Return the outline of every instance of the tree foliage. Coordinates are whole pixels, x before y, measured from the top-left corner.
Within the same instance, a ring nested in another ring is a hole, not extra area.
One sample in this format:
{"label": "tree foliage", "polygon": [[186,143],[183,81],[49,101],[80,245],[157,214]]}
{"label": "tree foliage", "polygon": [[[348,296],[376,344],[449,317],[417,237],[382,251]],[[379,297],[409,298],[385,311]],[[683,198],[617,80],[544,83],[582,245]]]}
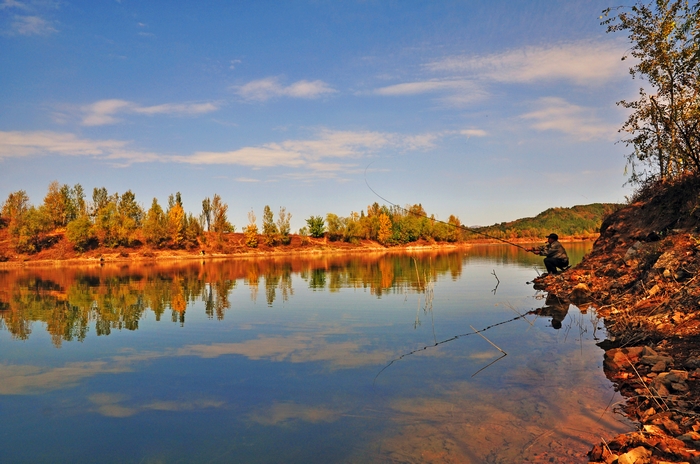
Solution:
{"label": "tree foliage", "polygon": [[628,156],[628,165],[631,169],[630,182],[639,183],[649,179],[674,180],[688,173],[700,174],[700,69],[698,62],[700,51],[700,21],[697,4],[689,8],[686,0],[655,0],[650,3],[638,2],[629,8],[605,9],[604,14],[607,18],[603,22],[609,32],[626,32],[632,45],[629,53],[635,60],[635,64],[629,69],[633,78],[642,78],[648,84],[648,88],[640,87],[638,99],[633,101],[623,100],[617,103],[632,112],[620,130],[630,135],[621,141],[634,149]]}
{"label": "tree foliage", "polygon": [[248,214],[249,223],[245,229],[244,233],[246,246],[253,248],[257,248],[258,244],[258,228],[256,222],[256,216],[252,209]]}
{"label": "tree foliage", "polygon": [[312,216],[305,220],[308,226],[308,231],[311,237],[316,238],[320,238],[324,236],[325,230],[325,222],[322,216]]}
{"label": "tree foliage", "polygon": [[280,207],[277,223],[277,227],[280,235],[280,240],[282,244],[287,245],[291,242],[290,231],[291,233],[291,228],[290,223],[292,214],[287,212],[285,207]]}
{"label": "tree foliage", "polygon": [[228,205],[222,201],[221,197],[217,194],[215,194],[211,203],[212,225],[212,231],[220,235],[224,233],[235,231],[235,227],[231,225],[227,217]]}
{"label": "tree foliage", "polygon": [[143,226],[143,231],[146,242],[151,245],[159,247],[163,245],[168,238],[167,229],[167,223],[166,216],[162,208],[155,197],[153,199],[151,206],[147,213]]}
{"label": "tree foliage", "polygon": [[263,232],[265,244],[272,246],[277,242],[278,238],[278,229],[276,223],[275,225],[274,216],[269,205],[265,205],[263,212]]}

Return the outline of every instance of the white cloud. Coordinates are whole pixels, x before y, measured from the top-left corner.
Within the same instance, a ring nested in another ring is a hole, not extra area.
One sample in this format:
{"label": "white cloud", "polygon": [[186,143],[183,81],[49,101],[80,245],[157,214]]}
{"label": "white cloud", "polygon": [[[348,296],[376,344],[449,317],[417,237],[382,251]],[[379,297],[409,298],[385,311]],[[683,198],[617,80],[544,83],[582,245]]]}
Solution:
{"label": "white cloud", "polygon": [[289,167],[299,167],[306,163],[301,157],[301,154],[279,148],[276,144],[272,144],[262,147],[246,147],[236,150],[224,152],[197,152],[192,155],[186,156],[177,156],[172,158],[174,161],[192,164],[232,164],[246,166],[256,168],[284,166]]}
{"label": "white cloud", "polygon": [[255,169],[277,167],[307,168],[316,171],[336,171],[348,169],[348,165],[340,163],[323,163],[319,160],[330,158],[359,158],[376,152],[382,149],[403,150],[417,150],[430,148],[439,134],[426,134],[414,136],[404,136],[399,134],[364,131],[343,131],[321,130],[316,138],[303,140],[289,140],[267,144],[257,147],[244,147],[236,150],[223,152],[197,152],[192,155],[171,157],[173,161],[194,164],[233,164],[251,167]]}
{"label": "white cloud", "polygon": [[459,74],[474,79],[502,82],[519,83],[528,83],[558,80],[567,80],[580,85],[589,85],[603,83],[619,76],[627,77],[627,65],[620,60],[625,51],[625,45],[618,41],[595,42],[590,40],[580,42],[559,44],[548,46],[522,48],[501,53],[483,56],[463,55],[451,56],[426,64],[425,69],[432,72],[447,73],[451,75]]}
{"label": "white cloud", "polygon": [[50,22],[38,16],[24,16],[16,15],[12,23],[10,33],[15,34],[28,36],[31,35],[48,35],[58,31],[52,26]]}
{"label": "white cloud", "polygon": [[19,157],[52,154],[78,156],[87,156],[108,155],[116,151],[120,151],[126,146],[128,142],[113,140],[95,140],[81,139],[70,133],[60,133],[48,131],[31,131],[27,132],[15,131],[4,132],[0,130],[0,158]]}
{"label": "white cloud", "polygon": [[[198,165],[239,165],[256,169],[280,167],[304,169],[310,172],[323,173],[345,171],[356,169],[355,165],[325,160],[332,159],[356,159],[377,153],[381,150],[404,151],[422,150],[433,147],[434,143],[442,134],[407,135],[366,131],[334,131],[323,128],[315,138],[280,141],[226,151],[198,151],[189,155],[173,155],[139,151],[130,147],[130,142],[115,140],[95,140],[80,138],[73,134],[47,131],[9,132],[0,132],[0,158],[55,155],[70,156],[90,156],[111,161],[119,166],[145,162],[171,162]],[[109,117],[109,111],[117,111],[124,106],[119,100],[99,102],[103,117]],[[239,181],[252,181],[249,179],[239,179]]]}
{"label": "white cloud", "polygon": [[0,10],[10,8],[15,8],[25,10],[30,10],[30,7],[24,3],[14,0],[3,0],[3,1],[0,5]]}
{"label": "white cloud", "polygon": [[596,117],[592,109],[581,107],[570,103],[561,98],[547,97],[539,100],[537,104],[538,110],[521,115],[521,118],[533,121],[532,128],[543,131],[552,130],[562,132],[573,136],[580,140],[603,139],[615,139],[617,131],[617,127],[609,124],[605,124]]}
{"label": "white cloud", "polygon": [[392,96],[403,95],[413,95],[425,93],[445,91],[464,90],[476,90],[476,85],[474,82],[465,80],[431,80],[427,81],[422,81],[398,84],[375,89],[374,93],[380,95]]}
{"label": "white cloud", "polygon": [[458,79],[433,79],[425,81],[419,81],[397,84],[378,88],[373,91],[374,94],[386,96],[397,96],[414,95],[430,93],[435,93],[443,95],[437,99],[447,106],[463,106],[484,99],[488,94],[480,83],[472,80]]}
{"label": "white cloud", "polygon": [[466,129],[460,131],[460,134],[464,135],[468,137],[482,137],[487,136],[487,132],[483,130],[479,129]]}
{"label": "white cloud", "polygon": [[196,115],[211,112],[218,110],[217,104],[209,102],[205,103],[180,103],[176,104],[172,103],[149,106],[142,106],[133,102],[117,99],[105,99],[82,107],[83,117],[82,124],[86,126],[94,126],[118,123],[121,120],[114,115],[121,113],[142,114],[146,115],[165,114],[182,116],[183,115]]}
{"label": "white cloud", "polygon": [[116,140],[95,140],[79,138],[73,134],[48,131],[10,131],[6,132],[0,131],[0,159],[34,156],[48,156],[52,155],[69,156],[89,156],[112,161],[122,166],[140,162],[151,162],[167,160],[167,157],[154,153],[137,151],[129,149],[129,142]]}
{"label": "white cloud", "polygon": [[324,82],[320,80],[311,81],[303,80],[298,81],[286,87],[280,84],[278,77],[270,77],[264,79],[256,80],[235,88],[237,94],[246,100],[257,101],[265,101],[277,97],[286,97],[312,99],[338,92]]}

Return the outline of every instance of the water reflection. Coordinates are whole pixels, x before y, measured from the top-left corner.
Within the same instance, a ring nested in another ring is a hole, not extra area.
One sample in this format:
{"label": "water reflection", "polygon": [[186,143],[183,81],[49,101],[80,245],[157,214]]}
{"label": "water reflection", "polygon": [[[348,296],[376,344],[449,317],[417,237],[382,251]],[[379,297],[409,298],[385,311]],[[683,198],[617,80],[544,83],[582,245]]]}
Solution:
{"label": "water reflection", "polygon": [[262,279],[266,304],[271,307],[276,300],[287,301],[294,295],[292,275],[297,273],[312,290],[336,292],[343,288],[364,288],[379,298],[388,292],[425,292],[426,281],[448,273],[453,279],[461,276],[463,261],[458,254],[442,252],[407,255],[365,254],[361,256],[338,256],[309,259],[269,259],[190,262],[159,264],[106,265],[90,267],[32,268],[1,272],[0,280],[0,327],[10,332],[15,339],[25,340],[30,337],[35,322],[42,322],[57,347],[68,341],[84,341],[92,324],[97,336],[108,335],[114,330],[136,330],[148,311],[159,321],[168,313],[171,321],[184,325],[188,308],[198,301],[204,302],[204,311],[209,319],[223,320],[231,305],[229,295],[241,282],[250,289],[250,301],[257,301]]}
{"label": "water reflection", "polygon": [[[515,255],[498,247],[487,247],[494,259],[480,249],[443,254],[385,255],[195,262],[82,268],[24,269],[0,274],[3,330],[0,334],[0,421],[6,425],[0,439],[4,462],[352,462],[584,462],[589,443],[624,427],[615,422],[607,404],[616,396],[598,366],[601,354],[586,332],[598,322],[575,307],[568,308],[560,331],[550,327],[556,302],[534,298],[530,281],[542,259]],[[40,332],[45,326],[58,350]],[[501,280],[496,295],[494,291],[494,271]],[[515,263],[501,265],[499,260],[514,258]],[[491,343],[509,354],[505,358]]]}

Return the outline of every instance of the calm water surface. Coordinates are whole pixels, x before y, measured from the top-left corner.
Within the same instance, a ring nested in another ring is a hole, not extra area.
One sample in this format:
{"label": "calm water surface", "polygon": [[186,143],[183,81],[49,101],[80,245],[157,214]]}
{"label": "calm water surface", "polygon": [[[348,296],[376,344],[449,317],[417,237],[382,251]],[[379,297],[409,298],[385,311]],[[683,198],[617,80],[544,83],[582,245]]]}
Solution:
{"label": "calm water surface", "polygon": [[[512,247],[490,245],[457,252],[284,259],[265,259],[30,269],[0,271],[0,462],[210,462],[290,463],[369,462],[549,462],[586,462],[585,453],[603,437],[630,429],[612,410],[620,399],[602,373],[602,352],[594,343],[604,337],[601,321],[589,310],[550,304],[527,283],[543,270],[541,258]],[[567,244],[572,261],[578,262],[591,244]]]}

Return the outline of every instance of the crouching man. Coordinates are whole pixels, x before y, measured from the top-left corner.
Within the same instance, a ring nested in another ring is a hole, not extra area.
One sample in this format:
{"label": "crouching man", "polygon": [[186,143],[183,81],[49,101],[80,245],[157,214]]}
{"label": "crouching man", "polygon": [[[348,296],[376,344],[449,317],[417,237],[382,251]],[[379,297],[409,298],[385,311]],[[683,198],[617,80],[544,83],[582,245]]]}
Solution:
{"label": "crouching man", "polygon": [[543,256],[545,256],[544,261],[545,266],[549,274],[557,274],[560,268],[563,271],[569,267],[569,258],[564,248],[558,240],[558,235],[555,233],[551,233],[547,238],[547,244],[543,246],[534,248],[528,248],[527,251]]}

